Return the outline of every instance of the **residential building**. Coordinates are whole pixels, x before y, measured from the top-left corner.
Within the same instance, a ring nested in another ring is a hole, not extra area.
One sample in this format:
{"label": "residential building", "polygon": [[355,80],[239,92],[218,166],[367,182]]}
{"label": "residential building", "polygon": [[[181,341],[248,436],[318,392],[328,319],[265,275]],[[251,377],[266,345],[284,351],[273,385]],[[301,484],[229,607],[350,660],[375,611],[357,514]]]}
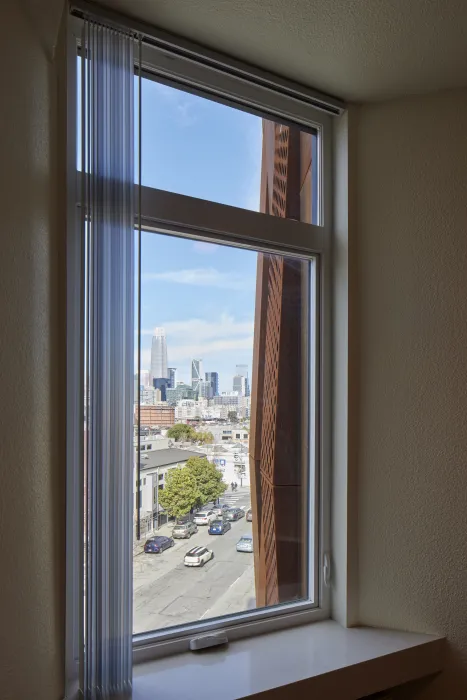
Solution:
{"label": "residential building", "polygon": [[191,376],[192,388],[198,393],[199,389],[199,385],[202,380],[203,382],[203,363],[202,359],[193,359],[191,365]]}
{"label": "residential building", "polygon": [[[140,419],[140,426],[157,426],[163,428],[167,428],[173,426],[175,423],[175,411],[173,407],[162,401],[161,403],[153,405],[141,405],[139,409]],[[137,414],[135,409],[135,421],[137,418]]]}
{"label": "residential building", "polygon": [[198,419],[202,417],[203,411],[207,409],[207,400],[203,399],[195,400],[186,399],[178,402],[175,408],[175,416],[176,420],[181,420]]}
{"label": "residential building", "polygon": [[212,405],[217,406],[215,405],[227,406],[238,407],[240,398],[238,392],[223,392],[221,395],[213,397],[212,401]]}
{"label": "residential building", "polygon": [[151,383],[153,383],[154,379],[168,379],[167,354],[167,345],[165,328],[161,327],[156,327],[153,335],[151,349],[151,364],[150,371]]}
{"label": "residential building", "polygon": [[212,397],[218,396],[219,392],[219,380],[218,373],[216,372],[206,372],[205,375],[205,380],[211,384],[212,390]]}
{"label": "residential building", "polygon": [[162,397],[161,390],[154,387],[141,387],[140,395],[141,399],[141,405],[153,405],[158,403],[162,401]]}
{"label": "residential building", "polygon": [[155,519],[154,526],[162,524],[167,518],[159,520],[159,516],[163,510],[160,506],[158,498],[159,493],[164,487],[167,474],[171,469],[183,467],[190,457],[205,457],[206,453],[171,447],[147,451],[140,455],[140,484],[138,480],[136,463],[134,469],[134,482],[135,488],[134,507],[137,511],[139,499],[140,517],[153,512]]}

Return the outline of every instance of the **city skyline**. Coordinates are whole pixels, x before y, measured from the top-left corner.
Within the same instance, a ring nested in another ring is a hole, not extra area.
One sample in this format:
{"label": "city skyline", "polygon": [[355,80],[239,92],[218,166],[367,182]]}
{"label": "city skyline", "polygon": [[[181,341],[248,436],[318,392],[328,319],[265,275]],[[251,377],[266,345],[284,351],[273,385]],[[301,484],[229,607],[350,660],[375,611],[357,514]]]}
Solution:
{"label": "city skyline", "polygon": [[[231,391],[236,364],[248,364],[251,369],[252,357],[257,255],[254,251],[189,239],[154,231],[141,231],[141,368],[149,368],[153,327],[164,327],[166,332],[169,366],[177,367],[178,380],[191,385],[191,359],[203,358],[205,372],[216,371],[219,375],[219,391]],[[143,78],[142,185],[257,211],[259,207],[262,132],[261,117]]]}
{"label": "city skyline", "polygon": [[[157,325],[154,329],[151,344],[150,368],[141,367],[141,386],[154,386],[153,381],[157,379],[168,379],[167,387],[174,388],[178,384],[183,383],[193,387],[196,383],[199,389],[202,384],[209,384],[212,388],[212,397],[221,393],[229,393],[233,391],[232,385],[240,371],[244,372],[245,381],[248,388],[249,365],[245,363],[232,365],[234,368],[225,388],[221,392],[219,386],[219,374],[215,369],[205,371],[203,358],[191,358],[189,373],[189,381],[179,379],[180,375],[185,376],[184,367],[178,368],[168,365],[168,361],[170,346],[167,340],[165,327]],[[239,391],[240,395],[245,395],[245,391]],[[160,373],[165,372],[165,376]]]}

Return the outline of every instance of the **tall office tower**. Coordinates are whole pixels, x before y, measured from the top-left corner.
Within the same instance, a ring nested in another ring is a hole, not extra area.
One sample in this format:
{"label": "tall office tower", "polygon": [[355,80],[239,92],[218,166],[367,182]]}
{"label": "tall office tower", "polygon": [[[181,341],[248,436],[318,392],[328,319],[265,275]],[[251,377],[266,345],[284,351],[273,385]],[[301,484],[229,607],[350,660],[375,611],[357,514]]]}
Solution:
{"label": "tall office tower", "polygon": [[206,372],[205,375],[205,379],[206,381],[211,383],[212,391],[212,395],[213,397],[218,396],[219,392],[219,384],[218,373],[216,372]]}
{"label": "tall office tower", "polygon": [[211,382],[205,380],[201,380],[199,383],[198,396],[200,398],[204,398],[209,399],[213,397],[213,393],[212,386]]}
{"label": "tall office tower", "polygon": [[153,385],[154,379],[168,379],[167,356],[167,346],[165,328],[156,326],[152,340],[151,355],[151,366],[150,370],[151,380],[151,384]]}
{"label": "tall office tower", "polygon": [[246,378],[242,375],[234,375],[233,380],[233,391],[237,392],[239,396],[246,396]]}
{"label": "tall office tower", "polygon": [[142,369],[140,373],[140,380],[141,386],[145,387],[149,387],[150,385],[150,374],[149,370]]}
{"label": "tall office tower", "polygon": [[245,377],[245,391],[244,395],[246,396],[250,396],[249,376],[248,373],[248,365],[244,364],[237,364],[236,367],[236,375],[240,375]]}
{"label": "tall office tower", "polygon": [[202,359],[193,359],[191,365],[191,375],[192,387],[195,391],[199,392],[199,384],[203,379],[204,376],[203,371]]}
{"label": "tall office tower", "polygon": [[167,400],[167,396],[166,391],[168,387],[168,382],[170,381],[166,378],[154,378],[153,381],[153,385],[154,389],[159,390],[161,395],[161,399],[159,400],[165,401]]}
{"label": "tall office tower", "polygon": [[[251,428],[249,448],[252,504],[255,517],[253,524],[256,602],[259,607],[306,597],[307,563],[305,554],[307,537],[304,492],[307,482],[306,461],[306,443],[302,369],[306,361],[308,332],[303,323],[307,307],[307,287],[309,276],[309,264],[300,260],[272,254],[259,253],[257,263],[256,318],[254,333],[251,412]],[[311,223],[315,214],[312,195],[316,191],[313,135],[301,132],[297,127],[285,127],[271,121],[263,120],[263,134],[260,203],[261,212],[284,218],[291,218]]]}
{"label": "tall office tower", "polygon": [[169,378],[168,388],[175,388],[176,386],[176,368],[173,368],[169,367],[168,370],[168,380]]}

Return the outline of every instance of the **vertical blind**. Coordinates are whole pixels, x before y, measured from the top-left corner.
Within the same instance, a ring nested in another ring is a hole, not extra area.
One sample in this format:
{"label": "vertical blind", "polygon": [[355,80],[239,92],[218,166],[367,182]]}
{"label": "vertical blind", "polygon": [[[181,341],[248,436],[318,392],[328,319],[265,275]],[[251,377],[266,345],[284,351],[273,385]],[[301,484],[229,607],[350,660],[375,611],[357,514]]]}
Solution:
{"label": "vertical blind", "polygon": [[135,36],[85,20],[81,44],[81,125],[83,204],[83,232],[85,263],[85,310],[84,317],[86,422],[85,426],[84,585],[84,652],[81,684],[86,700],[125,698],[131,696],[132,674],[132,533],[134,318],[134,66]]}

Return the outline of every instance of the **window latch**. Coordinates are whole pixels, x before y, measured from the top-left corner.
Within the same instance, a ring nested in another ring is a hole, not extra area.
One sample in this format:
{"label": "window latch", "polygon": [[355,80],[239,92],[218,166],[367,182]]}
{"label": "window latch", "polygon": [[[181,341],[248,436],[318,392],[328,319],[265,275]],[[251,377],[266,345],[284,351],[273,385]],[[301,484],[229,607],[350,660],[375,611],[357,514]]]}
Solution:
{"label": "window latch", "polygon": [[323,555],[323,578],[324,584],[328,589],[331,585],[331,556],[330,552],[325,552]]}
{"label": "window latch", "polygon": [[221,645],[228,644],[228,637],[226,632],[221,631],[192,638],[189,644],[190,650],[197,651],[211,647]]}

